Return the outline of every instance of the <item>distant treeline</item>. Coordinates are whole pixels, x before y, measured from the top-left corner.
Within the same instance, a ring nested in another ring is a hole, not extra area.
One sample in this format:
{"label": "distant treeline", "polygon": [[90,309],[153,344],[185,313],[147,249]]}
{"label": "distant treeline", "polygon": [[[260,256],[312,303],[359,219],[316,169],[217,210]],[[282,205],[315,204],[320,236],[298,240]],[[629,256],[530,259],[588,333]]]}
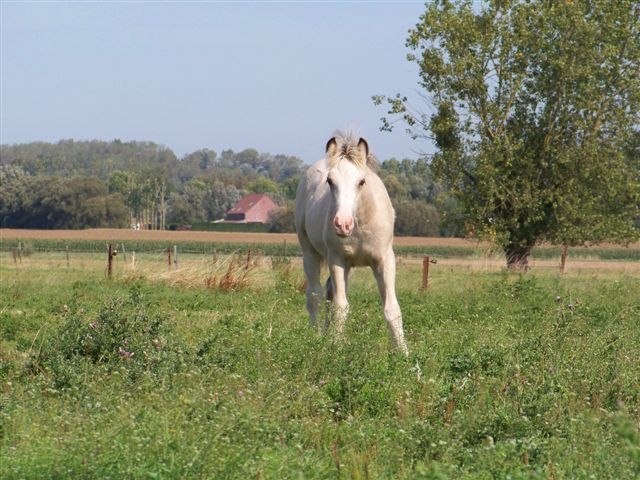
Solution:
{"label": "distant treeline", "polygon": [[[7,228],[56,228],[77,229],[97,227],[129,227],[135,223],[154,229],[179,228],[184,225],[202,225],[223,218],[226,212],[246,193],[267,193],[281,207],[273,214],[268,228],[272,231],[285,232],[293,231],[293,202],[299,177],[306,167],[298,157],[263,153],[251,148],[240,151],[224,150],[219,154],[209,149],[198,150],[179,159],[169,148],[151,142],[93,141],[64,140],[54,144],[41,142],[0,146],[0,226]],[[396,211],[396,234],[401,235],[432,236],[452,236],[460,233],[460,227],[456,221],[455,203],[433,179],[426,160],[397,160],[392,158],[382,162],[379,173],[387,186]]]}

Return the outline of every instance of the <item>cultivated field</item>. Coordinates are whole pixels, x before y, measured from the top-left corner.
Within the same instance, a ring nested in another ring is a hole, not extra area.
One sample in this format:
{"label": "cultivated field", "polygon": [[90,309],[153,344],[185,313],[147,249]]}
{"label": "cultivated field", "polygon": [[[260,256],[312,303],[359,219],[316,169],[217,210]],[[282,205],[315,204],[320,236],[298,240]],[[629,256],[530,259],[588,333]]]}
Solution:
{"label": "cultivated field", "polygon": [[[249,249],[262,246],[270,246],[267,253],[272,253],[276,247],[283,244],[289,246],[288,251],[295,255],[298,243],[295,234],[184,231],[164,231],[116,229],[58,230],[36,230],[0,229],[0,244],[19,241],[57,242],[56,248],[62,251],[63,242],[112,242],[117,245],[121,242],[134,242],[167,248],[176,243],[185,245],[188,251],[190,246],[196,245],[225,246],[232,251]],[[464,266],[475,269],[484,269],[501,270],[505,264],[504,257],[493,247],[486,243],[466,239],[452,238],[396,237],[394,243],[398,256],[411,263],[420,262],[423,255],[429,255],[438,260],[442,265],[455,266]],[[572,248],[567,265],[567,271],[594,270],[612,270],[624,272],[640,272],[640,241],[625,247],[607,244],[589,248]],[[559,265],[560,247],[541,247],[535,249],[530,261],[531,268],[557,269]]]}
{"label": "cultivated field", "polygon": [[[144,253],[119,252],[108,279],[104,252],[25,250],[20,258],[9,249],[0,252],[0,479],[162,478],[297,479],[465,479],[488,478],[551,479],[631,479],[640,477],[640,276],[630,261],[579,260],[616,265],[611,269],[574,268],[562,275],[554,268],[536,268],[525,274],[508,273],[490,262],[501,262],[482,250],[464,258],[446,257],[431,266],[428,291],[421,290],[422,257],[400,255],[397,284],[411,356],[406,360],[391,349],[371,273],[357,269],[350,284],[351,311],[344,340],[316,332],[308,326],[299,258],[250,254],[244,249],[226,253],[180,253],[178,264],[169,264],[156,238]],[[127,241],[115,234],[134,235],[142,232],[116,231],[95,241]],[[172,235],[201,235],[194,232],[161,232]]]}
{"label": "cultivated field", "polygon": [[[250,233],[227,232],[181,231],[161,231],[145,230],[111,229],[59,230],[0,229],[0,238],[13,239],[54,239],[77,240],[126,241],[134,240],[175,242],[176,241],[188,242],[249,243],[255,244],[270,243],[297,242],[296,234]],[[455,246],[472,247],[478,244],[473,241],[457,238],[396,237],[395,245],[426,246]]]}

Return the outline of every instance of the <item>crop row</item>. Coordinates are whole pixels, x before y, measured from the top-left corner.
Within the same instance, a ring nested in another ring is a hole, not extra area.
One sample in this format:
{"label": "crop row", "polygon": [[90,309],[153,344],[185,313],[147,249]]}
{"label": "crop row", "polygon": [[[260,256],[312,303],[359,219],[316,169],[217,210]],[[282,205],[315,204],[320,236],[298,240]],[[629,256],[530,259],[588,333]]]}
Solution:
{"label": "crop row", "polygon": [[[301,256],[300,245],[285,242],[279,243],[217,242],[180,241],[127,240],[112,242],[114,247],[129,252],[149,253],[165,251],[169,248],[177,247],[180,252],[193,254],[228,253],[250,250],[258,255],[273,256]],[[106,251],[107,241],[68,239],[32,239],[24,240],[0,238],[0,250],[7,251],[16,250],[25,255],[35,252],[90,252],[97,253]],[[499,254],[497,250],[484,246],[448,246],[438,245],[422,246],[400,245],[395,247],[397,255],[418,256],[426,255],[443,258],[464,258],[479,257]],[[587,257],[607,261],[640,261],[640,249],[620,247],[596,247],[571,249],[569,254],[573,257]],[[533,249],[533,257],[539,259],[559,259],[562,253],[562,247],[540,246]]]}

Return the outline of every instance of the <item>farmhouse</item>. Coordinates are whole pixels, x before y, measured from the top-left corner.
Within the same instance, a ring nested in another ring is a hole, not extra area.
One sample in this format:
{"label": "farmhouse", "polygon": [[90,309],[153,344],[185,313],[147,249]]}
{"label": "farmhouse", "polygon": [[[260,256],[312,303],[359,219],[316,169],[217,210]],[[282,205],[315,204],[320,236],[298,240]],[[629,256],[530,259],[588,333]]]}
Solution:
{"label": "farmhouse", "polygon": [[277,207],[276,203],[268,196],[264,194],[250,194],[245,196],[232,207],[226,214],[225,222],[240,222],[247,223],[252,222],[267,223],[269,219],[269,214],[273,209]]}

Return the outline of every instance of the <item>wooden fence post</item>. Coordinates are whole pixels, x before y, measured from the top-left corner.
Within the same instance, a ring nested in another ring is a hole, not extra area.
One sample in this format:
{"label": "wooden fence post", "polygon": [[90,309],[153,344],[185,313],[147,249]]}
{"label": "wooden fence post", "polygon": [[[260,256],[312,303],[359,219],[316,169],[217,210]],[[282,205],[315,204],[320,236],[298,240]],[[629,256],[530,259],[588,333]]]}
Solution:
{"label": "wooden fence post", "polygon": [[423,272],[422,281],[422,289],[425,290],[428,288],[429,264],[431,263],[434,264],[438,263],[436,259],[432,259],[431,260],[429,256],[425,256],[423,260],[423,269],[422,274]]}
{"label": "wooden fence post", "polygon": [[169,269],[171,269],[172,263],[172,252],[170,247],[167,247],[166,252],[167,256],[167,260]]}
{"label": "wooden fence post", "polygon": [[422,289],[425,290],[428,288],[429,262],[431,261],[427,255],[423,260],[422,279]]}
{"label": "wooden fence post", "polygon": [[247,253],[247,255],[245,267],[245,271],[248,271],[250,267],[251,259],[251,257],[252,253],[250,248]]}
{"label": "wooden fence post", "polygon": [[177,245],[174,245],[173,249],[174,253],[174,266],[177,270],[178,264],[178,250]]}
{"label": "wooden fence post", "polygon": [[22,264],[22,242],[18,242],[18,245],[17,250],[15,249],[12,250],[13,257],[16,268],[18,267],[18,263]]}
{"label": "wooden fence post", "polygon": [[109,243],[107,246],[108,261],[107,270],[108,278],[111,278],[112,274],[112,270],[114,251],[112,246],[113,245]]}
{"label": "wooden fence post", "polygon": [[566,263],[568,256],[568,250],[569,248],[567,244],[563,245],[563,248],[561,256],[560,271],[562,274],[566,273]]}

